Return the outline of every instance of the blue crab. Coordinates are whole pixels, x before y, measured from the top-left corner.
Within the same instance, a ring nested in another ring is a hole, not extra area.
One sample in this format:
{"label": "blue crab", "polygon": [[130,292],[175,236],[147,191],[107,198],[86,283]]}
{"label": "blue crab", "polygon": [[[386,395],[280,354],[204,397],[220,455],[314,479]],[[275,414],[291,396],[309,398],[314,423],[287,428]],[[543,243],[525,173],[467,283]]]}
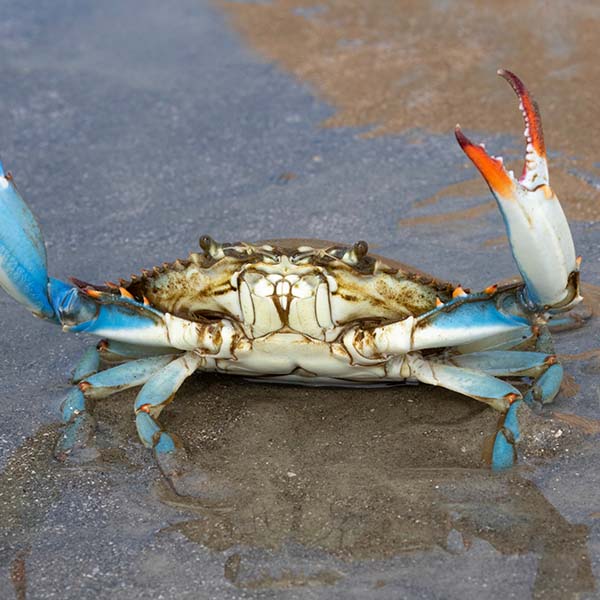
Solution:
{"label": "blue crab", "polygon": [[[162,471],[171,480],[185,470],[185,452],[180,442],[161,427],[157,418],[187,377],[196,371],[212,371],[303,384],[363,385],[415,381],[445,387],[488,404],[504,415],[494,441],[491,463],[496,470],[515,463],[519,436],[518,413],[520,406],[551,402],[558,391],[564,373],[555,356],[547,320],[573,307],[579,300],[579,266],[567,220],[550,185],[539,109],[522,82],[510,71],[498,71],[517,94],[525,122],[526,152],[523,173],[518,179],[480,145],[473,145],[457,125],[457,141],[487,182],[503,216],[513,255],[523,279],[473,293],[370,253],[362,240],[351,246],[310,240],[279,240],[270,242],[221,244],[206,236],[200,239],[201,252],[112,285],[96,286],[74,279],[67,283],[48,276],[44,243],[38,224],[16,189],[11,175],[0,168],[0,283],[7,292],[37,316],[61,325],[63,330],[98,335],[103,341],[90,348],[76,366],[72,386],[61,407],[66,427],[55,452],[63,458],[86,443],[94,431],[91,401],[131,387],[142,386],[134,404],[135,420],[141,443],[153,450]],[[119,363],[100,371],[103,361]],[[507,379],[527,385],[515,387]]]}

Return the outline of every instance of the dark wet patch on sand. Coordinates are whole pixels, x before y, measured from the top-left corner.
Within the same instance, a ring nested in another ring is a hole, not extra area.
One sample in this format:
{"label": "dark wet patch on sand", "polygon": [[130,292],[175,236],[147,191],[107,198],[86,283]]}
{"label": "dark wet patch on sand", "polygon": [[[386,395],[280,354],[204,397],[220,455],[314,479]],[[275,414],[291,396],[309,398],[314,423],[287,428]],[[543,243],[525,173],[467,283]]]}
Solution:
{"label": "dark wet patch on sand", "polygon": [[[194,464],[205,475],[207,497],[193,498],[177,497],[157,474],[157,494],[164,503],[183,512],[183,519],[163,528],[158,535],[182,534],[190,540],[223,555],[223,577],[240,589],[279,589],[334,585],[346,577],[349,562],[386,560],[404,554],[440,549],[450,554],[468,553],[476,540],[486,540],[498,555],[536,554],[539,562],[535,584],[536,594],[559,589],[565,594],[591,590],[594,585],[586,545],[588,528],[566,521],[523,474],[523,466],[504,474],[491,474],[481,453],[496,430],[499,415],[485,405],[442,389],[414,386],[365,390],[267,385],[228,377],[209,375],[189,379],[160,419],[165,427],[182,438]],[[0,512],[4,542],[18,538],[18,544],[8,543],[0,557],[15,573],[15,593],[23,589],[28,549],[51,506],[83,484],[91,472],[102,473],[110,486],[151,460],[136,436],[131,404],[134,393],[123,393],[121,398],[98,402],[95,412],[98,423],[96,459],[81,465],[63,465],[51,459],[58,428],[46,427],[17,449],[1,476]],[[558,414],[553,420],[524,411],[521,419],[525,440],[521,447],[524,464],[577,448],[589,429]],[[122,490],[132,502],[140,490]],[[315,560],[314,553],[322,553],[324,561]]]}
{"label": "dark wet patch on sand", "polygon": [[[507,474],[491,474],[481,456],[487,439],[495,430],[499,414],[481,404],[449,392],[425,386],[373,390],[317,389],[253,384],[231,378],[211,377],[188,382],[185,392],[163,421],[186,441],[195,465],[201,466],[209,479],[227,482],[228,496],[220,500],[181,498],[161,484],[159,495],[164,502],[198,515],[165,528],[163,534],[177,532],[202,545],[229,554],[224,566],[225,577],[244,590],[333,584],[343,577],[347,561],[388,559],[401,554],[440,549],[453,553],[467,553],[475,540],[484,539],[500,554],[536,553],[540,560],[535,586],[536,594],[552,589],[590,591],[594,585],[586,547],[587,527],[567,522],[518,468]],[[578,436],[567,422],[540,418],[528,412],[523,414],[525,460],[534,460],[576,447]],[[335,569],[299,562],[282,567],[271,557],[288,554],[290,545],[332,555],[338,562]]]}

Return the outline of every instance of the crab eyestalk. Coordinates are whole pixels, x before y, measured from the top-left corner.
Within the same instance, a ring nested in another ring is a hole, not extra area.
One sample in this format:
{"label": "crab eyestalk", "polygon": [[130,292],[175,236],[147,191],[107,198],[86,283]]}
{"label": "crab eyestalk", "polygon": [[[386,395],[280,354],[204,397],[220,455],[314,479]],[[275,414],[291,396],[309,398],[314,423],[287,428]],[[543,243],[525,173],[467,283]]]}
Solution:
{"label": "crab eyestalk", "polygon": [[19,194],[9,173],[5,173],[0,163],[0,286],[11,296],[39,317],[52,319],[56,316],[48,298],[48,277],[45,245],[39,226],[32,213]]}
{"label": "crab eyestalk", "polygon": [[474,145],[462,132],[457,124],[455,133],[458,143],[480,172],[488,184],[497,202],[505,223],[512,253],[526,285],[525,300],[535,310],[563,310],[580,300],[578,277],[579,265],[568,223],[558,199],[550,187],[546,153],[539,109],[528,90],[517,76],[506,70],[499,70],[498,74],[508,82],[518,96],[525,124],[526,151],[523,172],[518,180],[512,171],[505,170],[502,158],[489,155],[483,145]]}

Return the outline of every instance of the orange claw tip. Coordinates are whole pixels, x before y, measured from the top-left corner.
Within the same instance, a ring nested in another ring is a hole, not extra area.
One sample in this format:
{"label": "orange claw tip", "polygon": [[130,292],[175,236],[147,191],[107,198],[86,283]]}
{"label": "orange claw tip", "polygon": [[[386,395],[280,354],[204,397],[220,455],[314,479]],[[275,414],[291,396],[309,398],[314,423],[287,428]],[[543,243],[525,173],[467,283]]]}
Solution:
{"label": "orange claw tip", "polygon": [[541,118],[538,106],[523,82],[515,74],[508,70],[504,69],[500,69],[496,72],[509,83],[519,98],[521,108],[526,125],[526,135],[528,143],[531,143],[535,151],[540,157],[545,158],[546,154]]}
{"label": "orange claw tip", "polygon": [[484,147],[472,143],[462,131],[458,125],[455,131],[455,135],[458,142],[465,153],[481,173],[492,190],[496,193],[505,198],[512,198],[514,184],[504,168],[502,160],[494,158],[488,155]]}
{"label": "orange claw tip", "polygon": [[444,305],[444,304],[439,297],[436,297],[436,307],[439,307]]}
{"label": "orange claw tip", "polygon": [[91,297],[97,299],[101,297],[102,296],[102,292],[98,290],[92,289],[84,289],[85,293]]}
{"label": "orange claw tip", "polygon": [[489,294],[493,294],[497,291],[498,287],[497,283],[489,286],[484,289],[484,293]]}
{"label": "orange claw tip", "polygon": [[466,296],[467,294],[463,288],[459,285],[454,290],[452,294],[452,297],[455,298],[462,296]]}
{"label": "orange claw tip", "polygon": [[151,305],[150,304],[150,302],[146,296],[143,296],[143,304],[147,306]]}
{"label": "orange claw tip", "polygon": [[582,261],[582,256],[580,255],[576,257],[576,265],[577,269],[581,269],[580,268]]}
{"label": "orange claw tip", "polygon": [[119,287],[120,295],[129,299],[134,299],[133,295],[126,289],[123,287]]}

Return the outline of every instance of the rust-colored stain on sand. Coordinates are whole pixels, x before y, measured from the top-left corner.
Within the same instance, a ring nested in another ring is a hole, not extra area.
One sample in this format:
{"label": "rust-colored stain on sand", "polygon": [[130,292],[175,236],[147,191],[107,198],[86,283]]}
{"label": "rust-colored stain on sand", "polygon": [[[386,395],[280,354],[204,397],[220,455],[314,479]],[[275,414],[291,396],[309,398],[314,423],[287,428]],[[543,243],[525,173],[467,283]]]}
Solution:
{"label": "rust-colored stain on sand", "polygon": [[[512,0],[485,2],[474,0],[441,1],[431,0],[277,0],[265,3],[246,3],[218,0],[236,28],[260,53],[308,83],[337,111],[324,125],[369,127],[368,136],[399,133],[416,128],[447,134],[458,121],[469,128],[494,133],[515,134],[523,128],[512,91],[493,77],[498,66],[517,71],[540,101],[549,151],[560,151],[560,158],[551,157],[552,186],[557,192],[570,219],[600,220],[600,171],[594,164],[600,161],[600,136],[589,135],[597,128],[600,66],[597,54],[600,26],[600,9],[595,1],[547,3],[541,0]],[[585,178],[572,173],[586,172]]]}

